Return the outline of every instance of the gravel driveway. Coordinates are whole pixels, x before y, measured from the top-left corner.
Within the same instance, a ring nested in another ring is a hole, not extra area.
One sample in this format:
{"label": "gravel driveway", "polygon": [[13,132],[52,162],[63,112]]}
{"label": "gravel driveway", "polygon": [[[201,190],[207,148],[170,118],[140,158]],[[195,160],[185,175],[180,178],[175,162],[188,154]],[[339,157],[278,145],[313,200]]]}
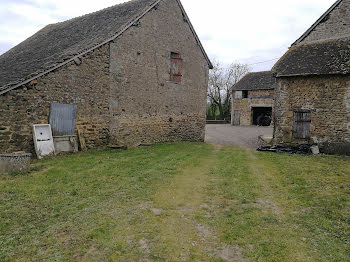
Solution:
{"label": "gravel driveway", "polygon": [[259,141],[258,137],[262,135],[269,136],[273,136],[273,128],[269,127],[245,126],[218,125],[206,125],[206,142],[221,145],[232,145],[247,148],[255,149],[259,147]]}

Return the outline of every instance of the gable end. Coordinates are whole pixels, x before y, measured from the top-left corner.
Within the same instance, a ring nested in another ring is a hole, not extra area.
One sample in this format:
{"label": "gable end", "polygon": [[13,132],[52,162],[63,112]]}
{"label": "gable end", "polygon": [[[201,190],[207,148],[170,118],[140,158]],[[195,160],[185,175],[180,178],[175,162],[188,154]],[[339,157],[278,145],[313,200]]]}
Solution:
{"label": "gable end", "polygon": [[309,36],[310,34],[315,28],[326,20],[327,20],[330,14],[343,0],[337,0],[320,18],[306,31],[303,35],[292,44],[292,46],[295,45],[299,44]]}

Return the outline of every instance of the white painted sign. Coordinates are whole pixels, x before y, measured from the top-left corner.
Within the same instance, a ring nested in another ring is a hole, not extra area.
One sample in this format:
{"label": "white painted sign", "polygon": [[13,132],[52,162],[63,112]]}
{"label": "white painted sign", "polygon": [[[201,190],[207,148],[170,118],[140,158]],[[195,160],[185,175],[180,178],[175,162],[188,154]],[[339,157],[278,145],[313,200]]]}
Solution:
{"label": "white painted sign", "polygon": [[35,148],[38,159],[42,159],[43,157],[53,155],[55,152],[54,148],[54,144],[52,135],[51,126],[50,124],[41,124],[39,125],[34,125],[33,128],[33,133]]}

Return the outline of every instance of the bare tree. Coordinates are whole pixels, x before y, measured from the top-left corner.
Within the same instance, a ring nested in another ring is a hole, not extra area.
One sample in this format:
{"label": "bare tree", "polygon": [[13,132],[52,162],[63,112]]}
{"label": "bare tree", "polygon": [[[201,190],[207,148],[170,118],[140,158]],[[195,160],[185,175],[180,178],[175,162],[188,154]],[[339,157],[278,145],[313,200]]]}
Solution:
{"label": "bare tree", "polygon": [[226,67],[221,63],[215,60],[213,63],[214,68],[210,72],[209,77],[208,96],[209,104],[214,105],[219,109],[220,117],[223,120],[229,118],[231,113],[231,90],[232,86],[238,82],[242,77],[250,71],[248,64],[234,63]]}

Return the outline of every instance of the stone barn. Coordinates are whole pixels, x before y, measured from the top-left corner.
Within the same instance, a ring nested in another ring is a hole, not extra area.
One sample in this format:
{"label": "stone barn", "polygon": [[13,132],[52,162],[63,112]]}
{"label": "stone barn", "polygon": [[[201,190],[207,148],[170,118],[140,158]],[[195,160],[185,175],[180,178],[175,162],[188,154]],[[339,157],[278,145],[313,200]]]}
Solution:
{"label": "stone barn", "polygon": [[275,102],[275,115],[276,119],[274,135],[275,144],[291,144],[318,143],[322,152],[333,153],[350,154],[350,0],[340,0],[335,3],[306,33],[293,44],[289,50],[274,66],[273,71],[277,79]]}
{"label": "stone barn", "polygon": [[205,132],[206,97],[209,69],[212,65],[180,1],[176,0],[135,0],[60,23],[47,26],[0,57],[0,152],[7,153],[18,151],[33,152],[32,125],[48,123],[52,104],[69,105],[76,107],[74,130],[82,133],[88,148],[119,146],[181,141],[203,141]]}
{"label": "stone barn", "polygon": [[232,88],[232,125],[238,125],[247,126],[251,125],[268,126],[272,125],[272,116],[274,104],[274,99],[275,79],[270,71],[266,71],[264,72],[259,72],[249,73],[245,76],[237,83]]}

